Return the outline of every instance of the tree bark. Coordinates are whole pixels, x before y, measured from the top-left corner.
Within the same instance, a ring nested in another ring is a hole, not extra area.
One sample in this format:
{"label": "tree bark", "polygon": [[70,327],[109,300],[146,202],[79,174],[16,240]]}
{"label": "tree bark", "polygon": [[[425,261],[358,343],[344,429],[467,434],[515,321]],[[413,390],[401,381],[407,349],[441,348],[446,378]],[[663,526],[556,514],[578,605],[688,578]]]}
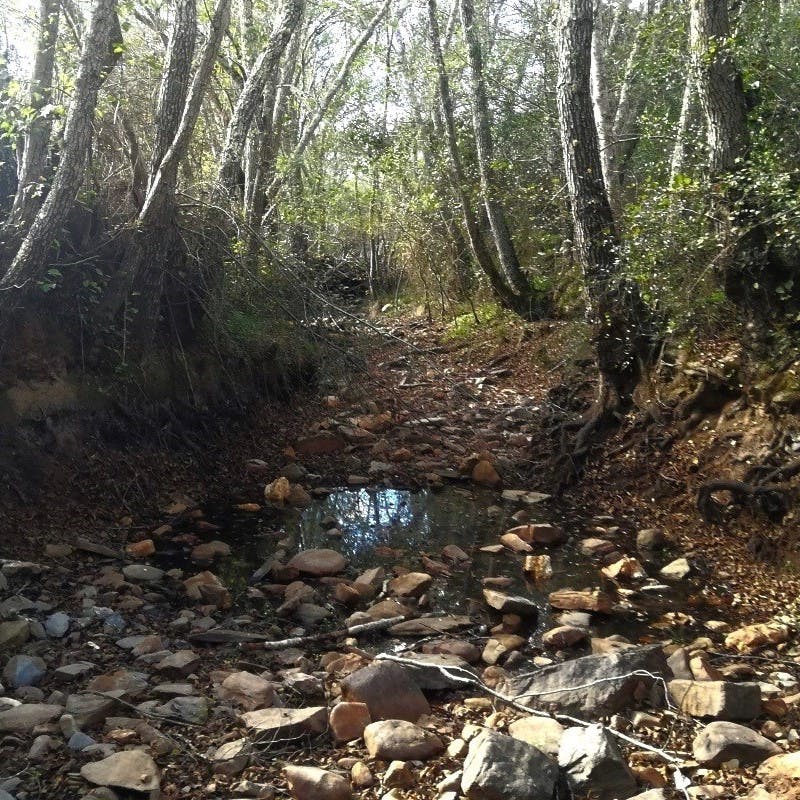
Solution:
{"label": "tree bark", "polygon": [[33,115],[24,138],[24,148],[18,174],[18,185],[11,212],[6,228],[10,234],[14,228],[19,232],[28,228],[34,219],[43,199],[46,165],[52,127],[52,117],[47,108],[52,103],[52,87],[60,14],[60,0],[41,0],[39,18],[39,35],[31,79],[29,103]]}
{"label": "tree bark", "polygon": [[92,135],[92,127],[99,89],[119,56],[111,46],[121,38],[116,10],[116,0],[97,0],[94,7],[88,33],[85,40],[72,98],[66,121],[61,158],[46,200],[40,209],[10,267],[0,282],[0,312],[5,317],[16,302],[33,291],[46,272],[49,253],[65,221],[83,181],[85,162]]}
{"label": "tree bark", "polygon": [[529,297],[531,293],[530,285],[520,265],[503,208],[496,198],[496,179],[492,162],[494,157],[489,109],[483,70],[483,58],[481,44],[476,26],[474,8],[471,0],[460,0],[461,20],[467,48],[471,79],[471,99],[477,158],[483,199],[502,270],[514,293],[522,297]]}
{"label": "tree bark", "polygon": [[[591,0],[561,0],[559,23],[557,100],[564,164],[572,210],[576,250],[583,272],[590,313],[595,329],[595,341],[600,381],[598,399],[594,414],[587,424],[593,425],[629,404],[641,376],[643,356],[646,350],[645,309],[635,285],[625,280],[620,267],[619,240],[604,182],[590,88],[590,70],[593,15]],[[576,450],[581,447],[583,437],[579,434]]]}
{"label": "tree bark", "polygon": [[221,191],[228,196],[234,196],[242,186],[242,174],[241,161],[245,151],[248,134],[253,120],[259,108],[259,104],[267,84],[276,84],[280,61],[292,35],[299,24],[304,11],[305,0],[286,0],[285,4],[268,44],[256,60],[238,99],[226,133],[226,139],[220,159],[217,178],[217,183]]}
{"label": "tree bark", "polygon": [[689,132],[693,115],[693,108],[696,104],[696,78],[694,72],[690,69],[686,76],[679,115],[675,129],[675,139],[670,160],[670,169],[669,186],[673,187],[678,176],[684,172],[689,140]]}

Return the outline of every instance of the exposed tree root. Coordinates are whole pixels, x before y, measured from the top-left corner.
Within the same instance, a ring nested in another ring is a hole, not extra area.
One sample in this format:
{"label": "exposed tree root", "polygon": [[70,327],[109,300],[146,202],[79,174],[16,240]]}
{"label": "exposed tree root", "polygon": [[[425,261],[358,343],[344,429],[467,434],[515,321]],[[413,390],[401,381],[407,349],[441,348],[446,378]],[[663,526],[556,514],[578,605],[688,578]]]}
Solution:
{"label": "exposed tree root", "polygon": [[698,509],[706,521],[719,523],[723,522],[731,504],[722,504],[713,497],[714,493],[724,491],[730,492],[734,504],[741,508],[751,508],[761,511],[773,522],[780,523],[791,506],[791,488],[785,484],[752,484],[740,481],[720,479],[706,482],[698,489],[697,504]]}

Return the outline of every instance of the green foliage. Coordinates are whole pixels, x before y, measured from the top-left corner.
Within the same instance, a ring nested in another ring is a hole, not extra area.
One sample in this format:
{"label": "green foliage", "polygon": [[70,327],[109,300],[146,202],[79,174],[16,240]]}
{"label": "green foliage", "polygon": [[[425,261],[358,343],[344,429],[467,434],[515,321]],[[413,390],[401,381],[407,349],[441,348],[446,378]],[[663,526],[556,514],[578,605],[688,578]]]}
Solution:
{"label": "green foliage", "polygon": [[482,341],[496,341],[507,335],[514,326],[519,325],[519,318],[512,313],[500,307],[497,303],[489,301],[479,304],[474,308],[459,314],[449,323],[442,338],[445,342],[450,342],[475,339],[479,334]]}

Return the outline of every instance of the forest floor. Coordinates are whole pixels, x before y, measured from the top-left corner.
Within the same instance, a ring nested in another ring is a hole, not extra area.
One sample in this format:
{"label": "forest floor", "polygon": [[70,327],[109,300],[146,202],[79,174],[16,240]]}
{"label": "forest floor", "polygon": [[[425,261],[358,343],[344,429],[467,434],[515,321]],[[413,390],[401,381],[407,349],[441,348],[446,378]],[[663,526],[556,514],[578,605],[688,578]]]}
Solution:
{"label": "forest floor", "polygon": [[[265,652],[259,644],[237,642],[255,633],[273,641],[386,617],[447,610],[434,602],[447,580],[472,568],[453,550],[418,552],[378,546],[387,578],[427,574],[413,589],[387,586],[373,573],[358,581],[352,564],[334,575],[294,568],[291,557],[297,544],[270,515],[263,518],[274,548],[259,584],[222,586],[228,548],[225,526],[231,519],[311,506],[337,488],[455,490],[503,530],[531,522],[570,527],[569,546],[593,564],[594,578],[560,601],[573,644],[556,646],[522,613],[495,614],[478,595],[465,604],[475,626],[449,636],[449,647],[426,636],[423,649],[452,656],[476,653],[485,684],[493,688],[520,671],[618,647],[605,616],[622,615],[648,624],[627,626],[632,644],[665,643],[679,677],[761,686],[762,710],[744,721],[767,737],[756,757],[732,748],[720,765],[696,761],[691,739],[704,727],[690,715],[657,708],[639,718],[630,707],[602,717],[635,738],[622,749],[641,790],[672,784],[670,771],[647,747],[670,751],[691,781],[690,797],[791,797],[798,762],[755,771],[765,755],[797,749],[800,738],[800,658],[793,607],[800,584],[794,565],[793,512],[777,526],[751,508],[716,525],[703,521],[696,507],[697,489],[707,480],[730,476],[765,453],[775,438],[775,419],[759,406],[712,405],[682,430],[669,411],[694,388],[677,380],[655,392],[656,422],[623,425],[599,442],[578,482],[553,498],[564,421],[575,418],[593,394],[577,331],[567,323],[479,328],[472,334],[447,335],[447,327],[413,316],[380,318],[355,345],[343,337],[339,345],[349,353],[329,387],[268,403],[230,424],[175,422],[121,446],[96,437],[88,448],[64,429],[54,435],[52,456],[15,466],[3,493],[0,592],[0,652],[11,657],[2,678],[8,694],[43,709],[34,723],[0,719],[3,787],[19,800],[41,796],[78,797],[93,783],[126,786],[119,778],[84,770],[87,761],[145,742],[157,764],[138,765],[168,798],[282,796],[291,777],[298,797],[326,797],[320,785],[302,788],[305,776],[281,773],[282,764],[315,764],[350,778],[357,797],[456,797],[468,738],[483,727],[505,732],[518,714],[476,687],[429,694],[431,708],[417,722],[450,746],[429,759],[376,754],[358,739],[334,746],[313,727],[250,723],[236,713],[271,705],[275,694],[290,708],[324,707],[341,692],[346,675],[364,666],[387,640],[333,638]],[[517,588],[527,556],[549,556],[551,549],[512,540],[492,546],[502,565],[480,580],[487,589]],[[733,630],[777,618],[767,641],[725,642]],[[660,607],[641,602],[643,579],[625,575],[639,565],[666,594]],[[735,345],[719,341],[703,359],[708,370],[722,369]],[[660,576],[658,569],[683,557],[689,573]],[[227,640],[213,645],[203,636],[216,627],[227,631]],[[592,783],[574,786],[578,797],[606,790]],[[67,745],[74,723],[92,738]],[[659,546],[642,553],[639,531]],[[453,539],[477,565],[482,554]],[[181,581],[197,572],[202,576],[194,590]],[[63,701],[74,720],[58,723]],[[740,719],[736,712],[718,710],[720,719]],[[540,574],[539,595],[553,589]],[[27,686],[25,670],[42,673]],[[407,760],[406,771],[387,762]],[[262,677],[241,679],[242,669]],[[216,749],[235,740],[228,754]]]}

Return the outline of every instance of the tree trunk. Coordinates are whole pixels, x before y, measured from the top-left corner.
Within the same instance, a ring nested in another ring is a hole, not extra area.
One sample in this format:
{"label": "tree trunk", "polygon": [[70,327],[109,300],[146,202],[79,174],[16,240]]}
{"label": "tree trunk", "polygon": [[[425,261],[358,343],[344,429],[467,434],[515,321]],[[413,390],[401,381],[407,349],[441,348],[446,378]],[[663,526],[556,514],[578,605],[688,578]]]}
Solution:
{"label": "tree trunk", "polygon": [[31,79],[29,105],[32,112],[32,117],[24,138],[24,149],[18,173],[18,183],[10,217],[5,229],[19,242],[20,234],[29,227],[41,205],[44,194],[45,174],[53,118],[48,108],[52,101],[52,86],[60,13],[60,0],[41,0],[39,19],[39,35]]}
{"label": "tree trunk", "polygon": [[[559,26],[557,100],[564,164],[572,210],[577,255],[583,271],[591,318],[595,327],[595,342],[600,378],[598,402],[588,423],[593,427],[602,419],[627,406],[639,381],[648,341],[644,324],[647,320],[646,311],[635,285],[625,281],[620,269],[618,236],[603,179],[597,132],[594,122],[590,83],[591,42],[593,17],[591,0],[561,0]],[[579,435],[575,450],[582,449],[585,436]],[[586,435],[592,429],[584,428]]]}
{"label": "tree trunk", "polygon": [[481,44],[476,26],[472,0],[460,0],[461,19],[467,48],[471,79],[471,97],[477,158],[483,199],[502,270],[514,293],[522,297],[531,297],[531,291],[529,283],[521,268],[508,226],[504,210],[495,197],[496,190],[493,163],[494,154],[489,109],[483,71],[483,60]]}
{"label": "tree trunk", "polygon": [[432,51],[436,65],[438,94],[443,116],[452,177],[452,183],[458,199],[471,248],[480,269],[488,278],[493,291],[501,304],[524,316],[529,311],[527,299],[523,296],[516,294],[494,262],[483,235],[477,215],[474,210],[467,191],[467,182],[459,150],[451,89],[442,49],[437,13],[436,0],[428,0],[429,34]]}
{"label": "tree trunk", "polygon": [[675,130],[675,140],[670,161],[670,169],[669,186],[673,187],[678,176],[684,173],[688,145],[690,141],[689,132],[692,124],[693,108],[696,104],[696,78],[694,72],[690,69],[687,74],[684,86],[680,111]]}
{"label": "tree trunk", "polygon": [[241,195],[242,173],[241,161],[245,151],[248,134],[266,86],[277,83],[280,61],[292,35],[299,24],[305,7],[305,0],[287,0],[267,45],[255,62],[235,106],[228,128],[218,170],[217,183],[221,191],[228,196]]}
{"label": "tree trunk", "polygon": [[29,296],[46,273],[49,253],[63,226],[83,181],[85,162],[91,139],[98,92],[106,76],[119,56],[111,46],[121,39],[116,10],[116,0],[97,0],[82,51],[80,64],[66,121],[60,161],[47,197],[38,213],[7,272],[0,281],[0,312],[5,319],[10,309],[25,296]]}
{"label": "tree trunk", "polygon": [[713,209],[714,224],[722,251],[718,264],[728,298],[757,316],[771,303],[769,282],[765,273],[767,254],[766,235],[753,210],[758,206],[755,198],[747,198],[748,190],[736,181],[737,174],[741,176],[750,143],[747,121],[747,109],[742,77],[730,46],[731,34],[727,0],[692,0],[690,15],[690,54],[697,81],[698,95],[706,123],[709,177],[714,194]]}

